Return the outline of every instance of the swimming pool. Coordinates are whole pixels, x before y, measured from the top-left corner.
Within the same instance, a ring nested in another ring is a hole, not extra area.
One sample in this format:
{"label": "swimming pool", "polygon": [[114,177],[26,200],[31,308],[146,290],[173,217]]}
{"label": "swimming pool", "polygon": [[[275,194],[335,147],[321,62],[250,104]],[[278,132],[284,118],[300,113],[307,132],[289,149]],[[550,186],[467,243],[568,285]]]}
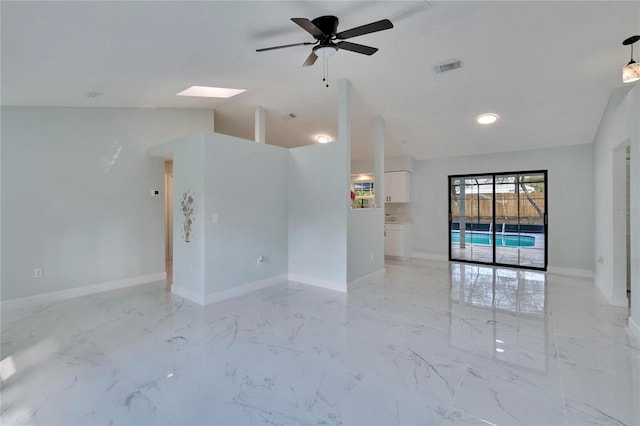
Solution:
{"label": "swimming pool", "polygon": [[[496,246],[525,247],[533,247],[535,244],[535,236],[525,235],[496,233]],[[492,245],[493,235],[485,232],[471,231],[466,231],[465,236],[465,243],[469,244],[484,245]],[[459,231],[451,231],[451,243],[460,243],[460,238]]]}

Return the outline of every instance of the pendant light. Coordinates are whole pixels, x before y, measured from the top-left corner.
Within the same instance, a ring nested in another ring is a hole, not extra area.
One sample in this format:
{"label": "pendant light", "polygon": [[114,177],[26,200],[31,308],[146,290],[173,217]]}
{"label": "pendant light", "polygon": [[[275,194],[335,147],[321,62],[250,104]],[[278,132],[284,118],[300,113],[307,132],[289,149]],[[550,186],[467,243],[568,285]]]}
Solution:
{"label": "pendant light", "polygon": [[624,40],[622,44],[626,46],[627,45],[631,45],[631,60],[627,65],[623,67],[622,74],[623,83],[629,83],[634,82],[640,80],[640,64],[635,62],[633,59],[633,44],[640,40],[640,35],[635,35]]}

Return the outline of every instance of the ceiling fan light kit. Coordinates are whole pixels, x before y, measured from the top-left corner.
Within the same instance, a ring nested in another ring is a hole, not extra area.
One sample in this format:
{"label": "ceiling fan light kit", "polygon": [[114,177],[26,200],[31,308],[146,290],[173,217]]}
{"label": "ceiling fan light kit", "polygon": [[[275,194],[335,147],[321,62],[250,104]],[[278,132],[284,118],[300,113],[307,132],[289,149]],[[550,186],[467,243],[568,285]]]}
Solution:
{"label": "ceiling fan light kit", "polygon": [[324,64],[323,69],[323,81],[326,81],[328,72],[327,59],[332,56],[339,50],[346,50],[366,55],[371,55],[379,50],[373,47],[341,40],[343,40],[371,33],[393,28],[393,24],[387,19],[381,20],[340,32],[337,31],[339,22],[338,17],[327,15],[310,20],[306,18],[292,18],[290,19],[315,38],[316,42],[304,42],[264,48],[255,50],[261,52],[272,50],[305,45],[303,46],[313,45],[312,51],[303,64],[303,67],[312,66],[320,56],[323,60]]}
{"label": "ceiling fan light kit", "polygon": [[636,63],[633,58],[633,44],[640,40],[640,35],[635,35],[624,40],[622,44],[631,46],[631,54],[630,61],[627,65],[623,67],[622,74],[623,83],[629,83],[634,82],[640,80],[640,64]]}

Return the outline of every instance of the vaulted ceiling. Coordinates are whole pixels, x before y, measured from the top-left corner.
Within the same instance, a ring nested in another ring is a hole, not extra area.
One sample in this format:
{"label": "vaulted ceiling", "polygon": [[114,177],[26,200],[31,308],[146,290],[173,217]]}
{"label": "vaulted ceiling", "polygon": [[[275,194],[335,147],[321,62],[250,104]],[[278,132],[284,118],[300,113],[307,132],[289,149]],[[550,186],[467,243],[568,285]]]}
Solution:
{"label": "vaulted ceiling", "polygon": [[[216,131],[253,140],[255,105],[267,108],[267,143],[290,147],[313,143],[313,136],[319,133],[337,136],[337,80],[348,77],[353,84],[353,158],[362,159],[372,155],[372,117],[381,115],[387,124],[386,155],[412,154],[418,159],[591,143],[611,89],[621,86],[621,68],[629,59],[629,49],[620,43],[629,36],[640,33],[640,1],[589,1],[441,1],[340,1],[336,2],[268,1],[109,1],[47,2],[1,1],[1,105],[46,106],[216,108]],[[310,45],[259,53],[256,48],[314,40],[289,19],[295,17],[313,18],[333,14],[340,18],[340,31],[388,17],[395,25],[393,29],[359,37],[351,41],[380,48],[372,57],[341,50],[329,60],[329,89],[323,85],[321,59],[313,67],[301,67],[310,51]],[[192,84],[247,89],[245,93],[226,100],[179,97],[174,95]],[[463,68],[436,75],[434,65],[453,59],[462,59]],[[481,127],[473,119],[483,112],[497,112],[501,118],[495,125]],[[86,97],[89,92],[102,93],[97,97]],[[283,119],[292,112],[297,118]]]}

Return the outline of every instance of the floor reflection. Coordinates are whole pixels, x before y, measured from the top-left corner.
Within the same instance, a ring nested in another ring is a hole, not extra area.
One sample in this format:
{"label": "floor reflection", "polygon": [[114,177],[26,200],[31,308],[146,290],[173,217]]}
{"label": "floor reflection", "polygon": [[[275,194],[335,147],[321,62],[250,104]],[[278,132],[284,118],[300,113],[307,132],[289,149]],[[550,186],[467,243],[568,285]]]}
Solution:
{"label": "floor reflection", "polygon": [[[548,320],[546,305],[546,274],[541,272],[456,263],[450,263],[451,291],[451,312],[453,316],[471,317],[485,322],[485,329],[478,341],[478,352],[497,361],[521,368],[547,373],[549,356],[555,356],[553,346],[549,345]],[[452,339],[467,339],[468,335],[456,336],[457,328],[452,326]]]}

